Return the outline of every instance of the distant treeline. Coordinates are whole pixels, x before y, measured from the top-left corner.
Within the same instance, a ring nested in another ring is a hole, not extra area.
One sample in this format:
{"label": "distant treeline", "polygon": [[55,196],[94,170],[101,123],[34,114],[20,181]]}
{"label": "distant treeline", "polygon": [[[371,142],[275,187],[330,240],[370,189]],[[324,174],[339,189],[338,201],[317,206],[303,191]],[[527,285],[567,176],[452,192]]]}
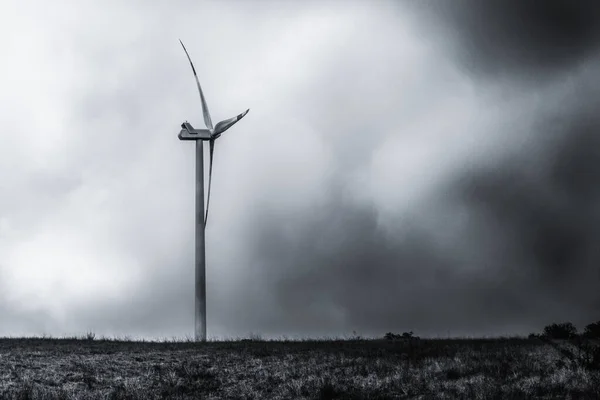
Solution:
{"label": "distant treeline", "polygon": [[[574,324],[569,322],[555,323],[546,326],[541,333],[532,333],[527,336],[531,339],[535,338],[558,339],[586,338],[595,339],[600,339],[600,321],[598,321],[587,325],[582,333],[578,333],[577,329]],[[412,331],[400,334],[396,334],[389,332],[384,335],[384,339],[389,340],[419,340],[420,338],[414,335]]]}
{"label": "distant treeline", "polygon": [[528,338],[538,338],[561,339],[568,339],[580,337],[600,339],[600,321],[598,321],[587,325],[582,333],[578,332],[576,327],[571,322],[556,323],[546,326],[541,334],[531,333]]}

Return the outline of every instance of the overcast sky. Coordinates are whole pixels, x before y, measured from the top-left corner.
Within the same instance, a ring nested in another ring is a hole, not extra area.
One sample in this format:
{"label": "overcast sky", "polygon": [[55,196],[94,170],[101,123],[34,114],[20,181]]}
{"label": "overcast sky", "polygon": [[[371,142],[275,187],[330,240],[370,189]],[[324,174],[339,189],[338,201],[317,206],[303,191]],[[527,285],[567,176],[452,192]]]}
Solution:
{"label": "overcast sky", "polygon": [[194,145],[176,138],[183,120],[203,127],[200,103],[191,70],[178,41],[181,37],[194,61],[214,122],[250,109],[250,113],[217,141],[207,242],[207,317],[209,337],[274,336],[377,335],[411,330],[423,336],[524,334],[554,322],[571,321],[581,327],[600,318],[600,113],[600,2],[554,0],[543,2],[514,0],[392,1],[142,1],[8,0],[0,4],[0,336],[95,334],[152,338],[194,336]]}

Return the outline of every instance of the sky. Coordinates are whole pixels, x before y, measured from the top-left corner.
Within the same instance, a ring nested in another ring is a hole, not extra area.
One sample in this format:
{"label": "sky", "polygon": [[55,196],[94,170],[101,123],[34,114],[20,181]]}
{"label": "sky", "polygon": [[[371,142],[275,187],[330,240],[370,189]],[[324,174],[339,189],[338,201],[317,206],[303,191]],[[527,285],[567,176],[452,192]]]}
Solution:
{"label": "sky", "polygon": [[155,339],[194,337],[194,145],[176,138],[183,120],[203,128],[202,109],[192,73],[178,39],[184,42],[195,65],[214,122],[229,118],[249,108],[251,112],[216,142],[210,214],[206,230],[208,338],[263,337],[378,337],[385,333],[411,331],[424,337],[528,334],[554,322],[571,321],[580,328],[600,319],[600,170],[600,79],[600,5],[594,1],[534,0],[372,1],[122,1],[8,0],[0,8],[0,336],[71,336],[94,332],[99,336]]}

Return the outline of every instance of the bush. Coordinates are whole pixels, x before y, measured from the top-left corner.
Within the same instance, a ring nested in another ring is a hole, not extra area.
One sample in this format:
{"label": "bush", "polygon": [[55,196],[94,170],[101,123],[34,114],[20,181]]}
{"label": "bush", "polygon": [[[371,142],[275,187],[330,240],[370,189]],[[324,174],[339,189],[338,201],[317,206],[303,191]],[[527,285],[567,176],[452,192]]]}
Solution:
{"label": "bush", "polygon": [[556,323],[549,325],[544,328],[543,336],[553,339],[568,339],[572,338],[577,337],[577,329],[573,324],[569,322],[564,322],[566,323],[562,323],[556,324]]}
{"label": "bush", "polygon": [[417,336],[414,336],[413,332],[411,331],[409,332],[405,332],[401,334],[403,335],[396,334],[389,332],[384,335],[384,339],[389,340],[402,340],[400,339],[407,340],[416,340],[421,339]]}
{"label": "bush", "polygon": [[600,321],[594,323],[588,324],[585,328],[584,332],[584,336],[588,338],[600,338]]}
{"label": "bush", "polygon": [[530,333],[528,336],[529,339],[539,339],[540,337],[540,335],[535,333]]}

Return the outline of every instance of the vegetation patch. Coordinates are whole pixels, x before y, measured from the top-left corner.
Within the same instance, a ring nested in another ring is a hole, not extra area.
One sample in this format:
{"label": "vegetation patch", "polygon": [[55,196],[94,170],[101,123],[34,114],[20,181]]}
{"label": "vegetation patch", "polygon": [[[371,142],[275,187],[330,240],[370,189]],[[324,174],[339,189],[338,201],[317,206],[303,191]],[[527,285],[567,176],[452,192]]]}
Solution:
{"label": "vegetation patch", "polygon": [[363,338],[294,341],[288,340],[262,340],[257,336],[245,341],[210,341],[203,343],[169,341],[155,342],[97,339],[91,333],[82,338],[54,339],[50,338],[0,339],[0,399],[178,399],[374,399],[417,398],[421,399],[488,398],[600,398],[600,344],[588,335],[573,335],[570,327],[557,324],[568,332],[567,338],[559,331],[560,339],[550,336],[558,332],[553,328],[527,338],[466,339],[419,339],[410,333],[403,335],[389,334],[378,340],[368,340]]}

